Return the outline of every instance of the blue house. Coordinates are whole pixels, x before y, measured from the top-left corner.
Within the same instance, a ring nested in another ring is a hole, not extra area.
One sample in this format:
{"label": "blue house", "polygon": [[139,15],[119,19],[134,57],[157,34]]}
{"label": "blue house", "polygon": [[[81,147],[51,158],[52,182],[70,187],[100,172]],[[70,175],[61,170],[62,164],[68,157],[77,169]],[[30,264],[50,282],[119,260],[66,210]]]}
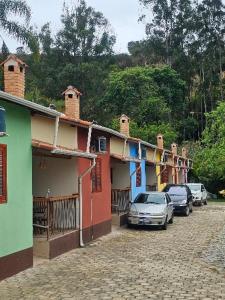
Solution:
{"label": "blue house", "polygon": [[130,156],[131,157],[130,166],[131,187],[131,199],[133,202],[135,198],[139,193],[147,191],[146,190],[146,163],[145,156],[143,156],[143,152],[140,143],[129,142]]}

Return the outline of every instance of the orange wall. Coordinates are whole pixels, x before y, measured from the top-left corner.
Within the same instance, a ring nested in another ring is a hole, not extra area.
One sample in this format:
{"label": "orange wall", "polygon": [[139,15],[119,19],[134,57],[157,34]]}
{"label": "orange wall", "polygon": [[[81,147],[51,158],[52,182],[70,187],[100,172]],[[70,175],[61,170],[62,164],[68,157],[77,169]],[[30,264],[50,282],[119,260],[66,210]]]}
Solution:
{"label": "orange wall", "polygon": [[[110,165],[109,140],[109,137],[107,137],[107,153],[99,155],[97,157],[102,159],[102,192],[92,193],[91,190],[91,178],[90,173],[86,175],[83,180],[83,227],[87,228],[111,219],[111,188]],[[82,128],[78,128],[78,148],[81,150],[86,151],[87,137],[88,133],[87,129]],[[85,171],[90,165],[90,160],[79,158],[78,161],[78,167],[79,175]],[[106,136],[104,134],[93,131],[92,135]]]}

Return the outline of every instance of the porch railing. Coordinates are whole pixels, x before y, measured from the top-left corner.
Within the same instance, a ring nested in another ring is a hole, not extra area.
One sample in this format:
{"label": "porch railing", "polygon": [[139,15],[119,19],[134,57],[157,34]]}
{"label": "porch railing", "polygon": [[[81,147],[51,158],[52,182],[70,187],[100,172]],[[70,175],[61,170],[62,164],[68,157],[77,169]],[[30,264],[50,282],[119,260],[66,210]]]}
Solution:
{"label": "porch railing", "polygon": [[78,209],[79,211],[79,199],[78,195],[70,195],[72,196],[52,197],[48,198],[40,197],[34,197],[33,202],[33,230],[35,236],[46,236],[48,240],[51,236],[59,234],[63,234],[67,231],[74,230],[78,228],[79,220]]}
{"label": "porch railing", "polygon": [[157,191],[157,186],[155,185],[146,185],[146,191],[150,192],[151,191]]}
{"label": "porch railing", "polygon": [[129,203],[131,199],[131,191],[128,187],[128,189],[113,189],[112,192],[112,213],[115,213],[119,215],[119,214],[128,212],[129,207]]}

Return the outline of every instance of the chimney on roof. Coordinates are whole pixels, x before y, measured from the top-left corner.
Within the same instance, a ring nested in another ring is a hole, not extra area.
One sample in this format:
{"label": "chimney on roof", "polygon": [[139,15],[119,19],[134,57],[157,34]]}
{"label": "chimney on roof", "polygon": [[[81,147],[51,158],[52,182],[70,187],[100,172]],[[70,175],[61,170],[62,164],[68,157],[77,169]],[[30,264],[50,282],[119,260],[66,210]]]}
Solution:
{"label": "chimney on roof", "polygon": [[127,117],[124,113],[120,118],[120,133],[126,135],[128,138],[130,134],[129,129],[130,121],[129,117]]}
{"label": "chimney on roof", "polygon": [[162,134],[158,134],[157,137],[157,145],[159,149],[164,149],[164,144],[163,135]]}
{"label": "chimney on roof", "polygon": [[177,149],[177,144],[176,143],[172,143],[171,146],[171,150],[174,156],[177,156],[177,152],[178,154]]}
{"label": "chimney on roof", "polygon": [[72,86],[68,86],[66,90],[63,93],[64,96],[65,94],[65,114],[70,118],[79,120],[80,118],[80,96],[82,95],[76,88]]}
{"label": "chimney on roof", "polygon": [[1,66],[3,66],[4,72],[4,90],[5,92],[21,98],[24,98],[25,90],[25,69],[27,66],[25,63],[14,55],[9,55],[7,59],[1,63]]}
{"label": "chimney on roof", "polygon": [[182,149],[182,156],[183,158],[187,158],[187,150],[184,146]]}

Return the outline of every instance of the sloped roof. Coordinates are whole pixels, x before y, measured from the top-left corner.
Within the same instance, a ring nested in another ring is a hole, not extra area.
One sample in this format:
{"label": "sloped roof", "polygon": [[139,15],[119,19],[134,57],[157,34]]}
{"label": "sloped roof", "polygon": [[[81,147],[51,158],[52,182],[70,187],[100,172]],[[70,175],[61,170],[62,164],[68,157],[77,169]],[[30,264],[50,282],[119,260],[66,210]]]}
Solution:
{"label": "sloped roof", "polygon": [[1,66],[5,64],[5,63],[11,59],[12,59],[18,62],[18,64],[19,64],[25,67],[28,67],[28,65],[24,62],[18,58],[18,57],[13,54],[11,54],[5,59],[7,60],[5,60],[0,64]]}
{"label": "sloped roof", "polygon": [[79,90],[74,87],[74,86],[71,85],[67,87],[67,89],[61,94],[63,95],[72,90],[73,91],[78,95],[82,95],[82,94]]}
{"label": "sloped roof", "polygon": [[46,107],[36,103],[26,100],[22,98],[17,97],[8,93],[6,93],[2,91],[0,91],[0,99],[2,99],[9,102],[14,103],[21,106],[26,107],[32,111],[35,111],[40,112],[44,114],[49,115],[54,117],[61,116],[61,113],[57,111]]}

